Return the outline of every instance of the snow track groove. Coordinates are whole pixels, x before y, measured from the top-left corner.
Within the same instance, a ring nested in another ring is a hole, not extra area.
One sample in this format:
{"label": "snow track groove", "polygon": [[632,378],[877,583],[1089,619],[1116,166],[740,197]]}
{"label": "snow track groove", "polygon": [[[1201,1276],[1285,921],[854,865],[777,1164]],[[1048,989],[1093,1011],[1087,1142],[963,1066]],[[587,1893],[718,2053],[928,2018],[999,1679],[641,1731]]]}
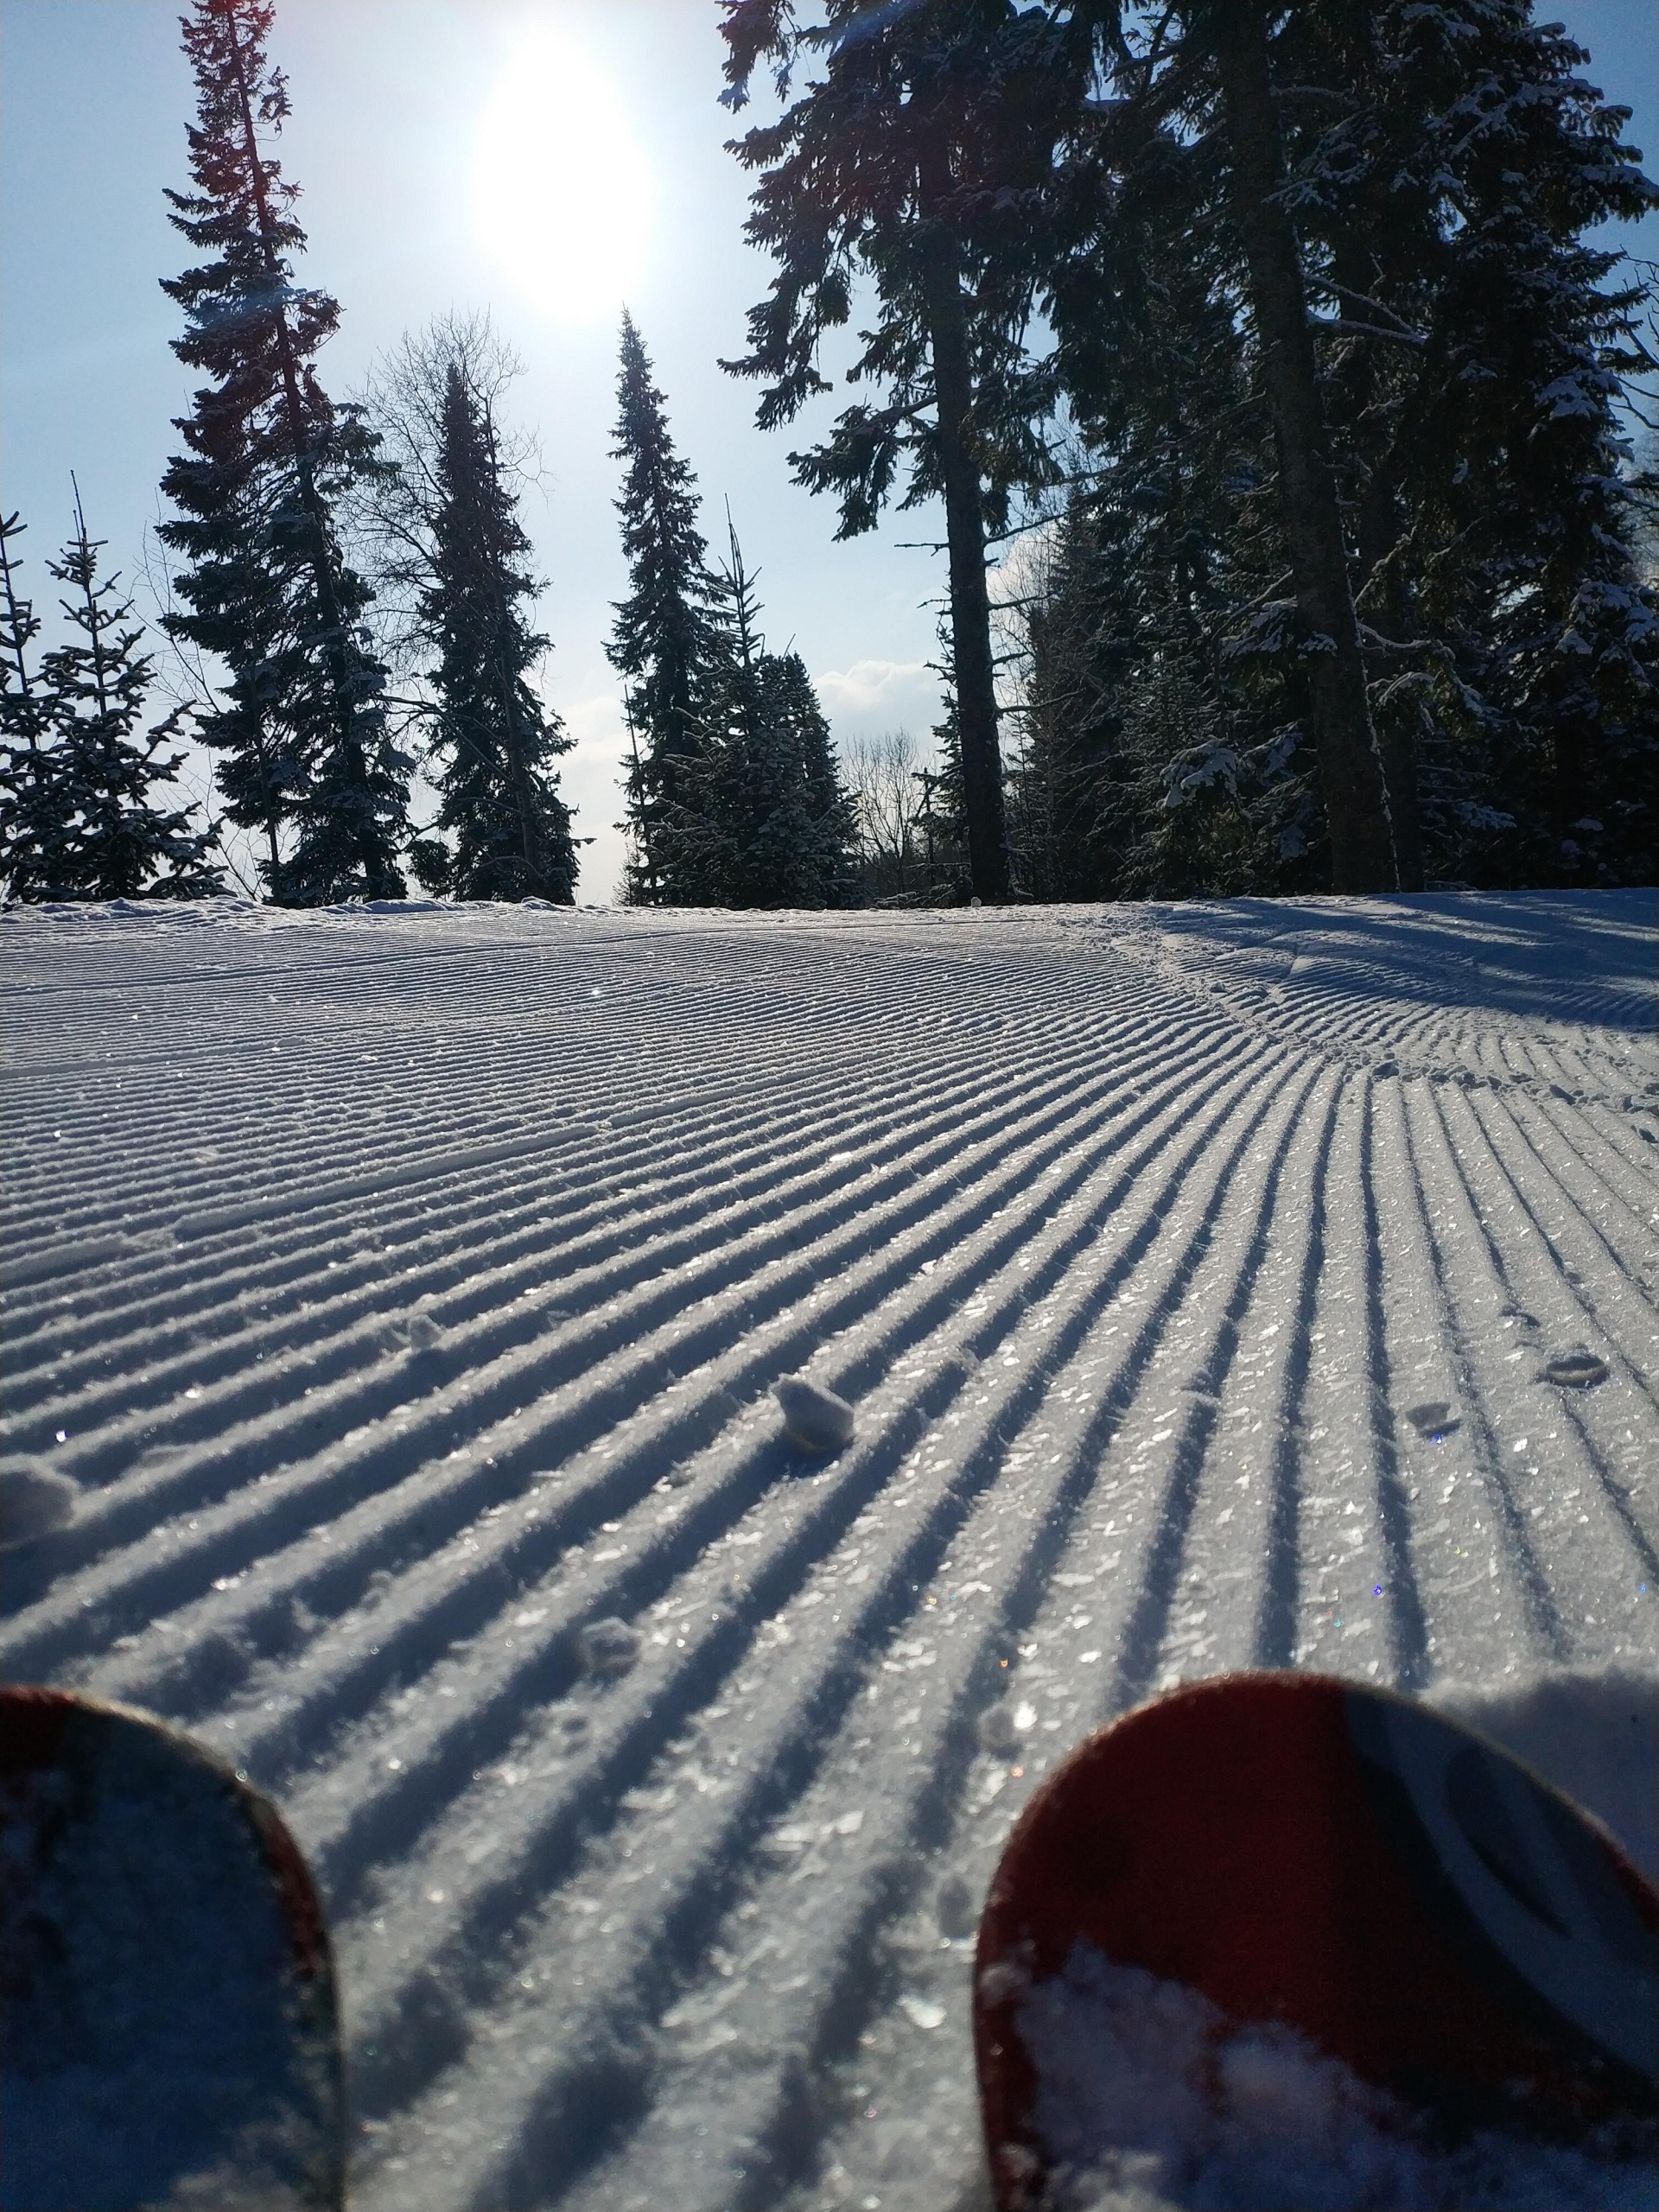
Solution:
{"label": "snow track groove", "polygon": [[[1037,1780],[1089,1728],[1159,1686],[1240,1663],[1310,1665],[1411,1687],[1549,1661],[1659,1661],[1654,1233],[1659,1130],[1650,899],[1624,893],[869,917],[751,917],[406,907],[280,916],[241,906],[6,912],[5,1449],[47,1456],[85,1486],[75,1522],[6,1560],[0,1656],[10,1678],[74,1682],[181,1719],[274,1791],[316,1866],[337,1925],[359,2133],[353,2204],[367,2209],[882,2206],[948,2212],[976,2186],[965,1940],[1002,1838]],[[837,1457],[804,1461],[783,1440],[770,1383],[804,1368],[853,1400],[858,1433]],[[1606,1362],[1606,1380],[1579,1391],[1541,1379],[1551,1355],[1579,1345]],[[628,1624],[609,1662],[583,1635],[601,1620]]]}

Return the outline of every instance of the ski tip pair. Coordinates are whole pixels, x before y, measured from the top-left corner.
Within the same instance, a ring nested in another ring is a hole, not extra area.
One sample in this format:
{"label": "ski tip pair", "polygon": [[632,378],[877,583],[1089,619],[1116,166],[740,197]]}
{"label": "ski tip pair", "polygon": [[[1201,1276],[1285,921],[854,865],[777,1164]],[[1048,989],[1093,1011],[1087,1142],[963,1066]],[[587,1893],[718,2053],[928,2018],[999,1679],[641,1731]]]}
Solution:
{"label": "ski tip pair", "polygon": [[[974,1979],[974,2044],[993,2195],[999,2212],[1104,2205],[1595,2205],[1650,2203],[1659,2074],[1659,1897],[1599,1822],[1497,1744],[1412,1699],[1333,1678],[1292,1672],[1233,1674],[1179,1689],[1122,1717],[1075,1749],[1035,1793],[1009,1837],[980,1922]],[[337,2209],[346,2190],[344,2073],[329,1938],[313,1881],[275,1808],[219,1758],[149,1715],[54,1690],[0,1688],[0,1937],[7,1980],[0,2204],[43,2212],[168,2201]]]}

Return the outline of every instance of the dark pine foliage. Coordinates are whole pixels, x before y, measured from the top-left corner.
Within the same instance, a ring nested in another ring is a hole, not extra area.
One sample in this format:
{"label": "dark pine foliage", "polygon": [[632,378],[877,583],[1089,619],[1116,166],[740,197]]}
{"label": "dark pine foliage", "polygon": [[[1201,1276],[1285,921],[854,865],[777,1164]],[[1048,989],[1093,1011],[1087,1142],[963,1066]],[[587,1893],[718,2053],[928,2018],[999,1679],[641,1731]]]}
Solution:
{"label": "dark pine foliage", "polygon": [[408,760],[391,745],[380,699],[385,677],[359,627],[369,594],[340,556],[331,512],[352,479],[375,466],[372,439],[351,410],[335,410],[317,380],[313,357],[339,322],[338,304],[325,293],[296,285],[292,261],[306,242],[292,211],[298,190],[260,149],[258,131],[278,132],[289,107],[285,80],[265,58],[271,0],[198,0],[182,30],[199,89],[198,120],[188,132],[194,194],[168,193],[173,223],[207,258],[162,288],[185,310],[189,327],[173,350],[210,378],[179,427],[188,451],[170,462],[162,487],[177,512],[159,534],[184,560],[169,629],[222,663],[229,675],[222,703],[202,720],[200,735],[224,757],[219,776],[228,819],[263,836],[270,895],[294,905],[404,893],[397,855],[405,842]]}
{"label": "dark pine foliage", "polygon": [[548,639],[530,630],[526,610],[539,588],[525,566],[531,550],[501,460],[492,402],[468,379],[461,361],[450,360],[443,395],[435,474],[440,498],[432,517],[432,584],[423,597],[423,625],[441,654],[434,677],[435,747],[445,759],[439,824],[448,838],[421,846],[415,862],[428,887],[465,899],[540,898],[567,905],[573,902],[578,867],[569,820],[551,762],[571,746],[557,717],[534,693],[526,677],[547,648]]}
{"label": "dark pine foliage", "polygon": [[1629,111],[1608,106],[1582,73],[1591,57],[1555,26],[1535,23],[1523,0],[1458,0],[1426,10],[1397,3],[1381,13],[1355,105],[1372,143],[1311,149],[1305,165],[1316,182],[1332,173],[1332,263],[1364,190],[1414,202],[1425,247],[1417,270],[1389,267],[1388,230],[1374,246],[1373,290],[1424,334],[1372,404],[1388,434],[1359,497],[1380,477],[1395,507],[1395,529],[1370,595],[1376,626],[1407,649],[1377,654],[1379,681],[1401,680],[1421,732],[1425,847],[1440,870],[1478,881],[1541,884],[1652,881],[1659,766],[1659,607],[1635,568],[1636,522],[1616,402],[1628,378],[1655,365],[1639,339],[1643,289],[1618,277],[1620,255],[1585,238],[1610,216],[1637,217],[1659,202],[1620,134]]}
{"label": "dark pine foliage", "polygon": [[172,749],[187,710],[176,707],[141,735],[138,732],[154,672],[150,657],[139,652],[143,630],[132,621],[132,600],[119,596],[119,575],[97,582],[101,541],[90,540],[77,493],[75,535],[49,572],[71,591],[61,607],[79,637],[44,657],[40,672],[51,702],[59,804],[73,811],[68,878],[81,898],[199,898],[223,890],[222,874],[207,859],[213,836],[192,827],[193,809],[177,810],[156,803],[154,790],[174,778],[184,758]]}
{"label": "dark pine foliage", "polygon": [[778,842],[791,852],[787,894],[768,903],[795,906],[842,907],[858,903],[855,855],[857,839],[856,813],[836,760],[827,721],[801,655],[792,650],[766,658],[766,677],[769,714],[787,770],[779,814]]}
{"label": "dark pine foliage", "polygon": [[60,896],[71,878],[72,812],[59,796],[59,759],[54,747],[50,696],[30,663],[30,651],[41,628],[31,602],[16,588],[20,560],[15,542],[27,528],[16,513],[0,519],[0,575],[3,579],[4,606],[0,611],[0,895],[32,900]]}
{"label": "dark pine foliage", "polygon": [[769,654],[757,628],[759,608],[734,531],[729,561],[720,579],[723,600],[714,664],[709,674],[699,751],[682,769],[678,799],[661,809],[657,827],[664,862],[689,903],[742,908],[821,908],[856,903],[855,813],[836,766],[829,731],[808,673],[798,653]]}
{"label": "dark pine foliage", "polygon": [[822,26],[804,27],[783,0],[727,0],[728,104],[743,105],[755,67],[770,59],[786,96],[795,68],[808,61],[822,70],[774,124],[750,130],[733,149],[757,177],[747,234],[779,264],[771,294],[749,315],[750,353],[728,368],[766,385],[757,418],[763,429],[785,423],[830,386],[820,368],[823,341],[858,311],[873,316],[848,379],[879,388],[879,399],[846,409],[824,444],[791,457],[798,481],[838,496],[843,537],[872,528],[905,467],[904,506],[943,495],[950,562],[950,617],[969,862],[976,891],[988,900],[1008,896],[1009,875],[985,568],[987,533],[1003,523],[1010,489],[1051,480],[1050,458],[1037,429],[1049,394],[1023,343],[1037,280],[1051,149],[1084,86],[1087,41],[1058,34],[1048,10],[997,0],[921,0],[900,9],[830,0]]}
{"label": "dark pine foliage", "polygon": [[[1362,8],[1350,0],[1308,0],[1274,14],[1271,66],[1363,658],[1402,881],[1487,884],[1640,881],[1653,868],[1652,798],[1659,763],[1654,600],[1631,559],[1637,524],[1616,410],[1621,387],[1649,362],[1637,334],[1637,294],[1586,230],[1654,204],[1613,111],[1583,78],[1584,53],[1516,0]],[[1113,97],[1078,117],[1057,162],[1045,287],[1081,456],[1068,506],[1027,613],[1027,741],[1015,814],[1037,830],[1032,881],[1059,896],[1185,895],[1321,887],[1331,880],[1325,813],[1311,740],[1310,637],[1292,588],[1260,351],[1235,207],[1211,9],[1195,4],[1164,16],[1152,44],[1110,4],[1087,7]]]}
{"label": "dark pine foliage", "polygon": [[697,530],[696,480],[671,442],[663,392],[652,383],[651,365],[632,319],[625,313],[622,326],[617,439],[612,455],[627,464],[619,508],[632,589],[617,611],[607,656],[622,677],[633,750],[626,780],[626,825],[632,846],[626,889],[632,902],[674,906],[696,902],[696,887],[676,866],[683,845],[669,830],[689,798],[688,775],[701,755],[710,675],[719,654],[715,606],[718,591],[708,571],[706,542]]}
{"label": "dark pine foliage", "polygon": [[29,607],[16,597],[10,548],[6,550],[6,750],[0,780],[0,868],[11,896],[28,899],[204,898],[224,889],[222,875],[207,858],[213,837],[192,825],[193,809],[168,808],[154,795],[182,766],[183,754],[172,750],[184,713],[176,708],[141,735],[138,731],[154,671],[129,599],[118,596],[119,575],[98,582],[99,542],[89,539],[77,493],[75,535],[49,571],[71,594],[60,604],[77,637],[44,657],[34,679],[29,674],[25,649],[39,628]]}

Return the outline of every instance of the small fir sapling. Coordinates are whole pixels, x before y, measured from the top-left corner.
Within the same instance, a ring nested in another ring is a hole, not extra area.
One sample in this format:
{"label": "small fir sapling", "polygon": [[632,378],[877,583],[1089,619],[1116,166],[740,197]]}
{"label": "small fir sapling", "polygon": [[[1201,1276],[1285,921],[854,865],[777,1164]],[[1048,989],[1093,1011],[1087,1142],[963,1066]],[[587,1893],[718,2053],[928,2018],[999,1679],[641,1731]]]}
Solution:
{"label": "small fir sapling", "polygon": [[143,632],[132,620],[132,600],[120,595],[118,573],[99,583],[99,556],[105,541],[90,539],[77,486],[74,536],[49,572],[70,590],[61,609],[78,636],[42,658],[41,675],[50,700],[58,798],[63,818],[69,895],[86,899],[205,897],[224,889],[222,873],[207,858],[214,842],[213,833],[193,828],[194,808],[168,808],[152,795],[175,777],[185,756],[171,748],[181,735],[186,710],[176,706],[145,733],[138,730],[154,675],[152,658],[139,652]]}

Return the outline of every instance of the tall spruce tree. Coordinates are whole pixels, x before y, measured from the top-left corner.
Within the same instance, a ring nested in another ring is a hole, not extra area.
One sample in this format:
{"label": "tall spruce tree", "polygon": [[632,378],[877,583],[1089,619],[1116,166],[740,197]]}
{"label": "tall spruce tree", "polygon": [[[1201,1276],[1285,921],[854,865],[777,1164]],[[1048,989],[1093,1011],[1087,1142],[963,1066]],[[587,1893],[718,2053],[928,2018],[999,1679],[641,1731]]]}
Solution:
{"label": "tall spruce tree", "polygon": [[1299,889],[1332,880],[1329,795],[1314,747],[1335,637],[1302,588],[1287,521],[1283,404],[1247,236],[1252,214],[1228,106],[1239,39],[1269,27],[1269,100],[1283,180],[1257,259],[1296,248],[1316,378],[1300,425],[1305,461],[1322,424],[1371,724],[1379,741],[1402,881],[1630,880],[1649,864],[1655,734],[1654,609],[1635,569],[1614,410],[1621,383],[1643,364],[1633,288],[1615,282],[1615,257],[1585,244],[1587,226],[1654,204],[1611,111],[1580,73],[1586,56],[1518,0],[1361,8],[1346,0],[1219,14],[1199,0],[1153,20],[1082,0],[1069,18],[1091,28],[1112,99],[1079,110],[1058,149],[1042,284],[1084,462],[1033,645],[1032,724],[1075,836],[1065,872],[1132,893]]}
{"label": "tall spruce tree", "polygon": [[686,849],[674,826],[690,794],[687,778],[703,750],[708,688],[718,652],[715,589],[708,570],[706,542],[697,530],[696,478],[671,443],[664,394],[652,382],[651,364],[636,327],[625,310],[621,328],[618,424],[613,455],[627,465],[619,508],[632,588],[619,605],[607,655],[626,682],[625,702],[633,747],[626,782],[626,827],[630,840],[628,895],[639,904],[695,904],[696,885],[677,871],[677,855]]}
{"label": "tall spruce tree", "polygon": [[1288,182],[1276,99],[1269,0],[1211,0],[1192,10],[1193,35],[1209,49],[1219,83],[1221,116],[1227,139],[1230,213],[1243,251],[1261,378],[1274,441],[1281,519],[1306,651],[1309,705],[1330,844],[1332,887],[1338,892],[1373,892],[1397,887],[1398,868],[1380,748],[1371,715],[1330,435],[1310,315],[1303,250],[1286,196]]}
{"label": "tall spruce tree", "polygon": [[770,296],[750,313],[750,354],[726,367],[767,384],[757,419],[766,429],[791,420],[810,398],[830,389],[818,367],[823,336],[849,321],[856,280],[873,283],[879,309],[849,378],[886,386],[884,403],[846,410],[826,444],[791,457],[798,481],[839,494],[842,537],[872,528],[906,458],[911,472],[902,505],[944,495],[968,849],[975,894],[998,902],[1011,891],[985,560],[988,531],[1004,521],[1009,489],[1050,480],[1049,455],[1033,427],[1046,397],[1023,344],[1036,273],[1029,217],[1040,202],[1061,118],[1082,95],[1084,43],[1058,37],[1047,10],[998,0],[924,0],[899,10],[863,0],[830,0],[823,26],[801,26],[785,0],[732,0],[722,29],[729,47],[727,103],[741,107],[755,67],[771,58],[784,91],[802,60],[822,56],[823,73],[772,126],[752,130],[733,147],[745,168],[760,173],[746,233],[780,264]]}
{"label": "tall spruce tree", "polygon": [[264,837],[264,874],[273,898],[303,906],[355,896],[402,896],[397,854],[407,840],[407,760],[391,741],[381,699],[385,676],[359,626],[369,594],[340,556],[331,511],[343,487],[374,464],[372,441],[352,410],[335,410],[319,384],[312,358],[339,322],[339,305],[325,293],[295,284],[292,263],[306,239],[291,211],[298,192],[260,148],[259,131],[276,134],[290,109],[285,79],[266,59],[271,0],[197,0],[182,31],[198,88],[198,119],[188,133],[194,194],[168,193],[173,225],[210,257],[162,287],[185,311],[190,327],[173,350],[211,378],[179,427],[188,451],[170,462],[162,488],[178,512],[159,533],[187,562],[175,583],[183,607],[166,618],[174,633],[219,658],[229,671],[225,702],[201,721],[202,739],[227,756],[219,776],[228,819]]}
{"label": "tall spruce tree", "polygon": [[422,604],[424,626],[441,653],[434,676],[435,746],[448,759],[442,772],[440,824],[455,841],[436,865],[429,852],[423,873],[431,886],[467,899],[537,897],[568,905],[574,899],[577,866],[569,817],[550,763],[571,746],[559,720],[525,680],[549,643],[530,629],[525,610],[538,589],[525,565],[531,549],[504,471],[491,398],[468,378],[463,360],[451,358],[446,374],[435,468],[440,499],[432,518],[432,582]]}
{"label": "tall spruce tree", "polygon": [[1424,334],[1388,385],[1381,465],[1394,524],[1374,599],[1395,644],[1383,663],[1415,712],[1433,769],[1424,836],[1445,871],[1485,880],[1587,884],[1652,880],[1659,766],[1659,603],[1637,567],[1637,515],[1624,478],[1618,400],[1630,377],[1656,365],[1640,329],[1644,288],[1619,275],[1620,254],[1586,235],[1611,217],[1635,218],[1659,203],[1622,135],[1628,111],[1609,106],[1583,73],[1591,55],[1518,0],[1417,10],[1400,1],[1380,13],[1356,79],[1355,127],[1376,143],[1372,163],[1324,142],[1304,165],[1328,202],[1332,236],[1363,223],[1363,185],[1382,171],[1395,199],[1416,201],[1427,246],[1414,271],[1392,263],[1385,231],[1371,289]]}

